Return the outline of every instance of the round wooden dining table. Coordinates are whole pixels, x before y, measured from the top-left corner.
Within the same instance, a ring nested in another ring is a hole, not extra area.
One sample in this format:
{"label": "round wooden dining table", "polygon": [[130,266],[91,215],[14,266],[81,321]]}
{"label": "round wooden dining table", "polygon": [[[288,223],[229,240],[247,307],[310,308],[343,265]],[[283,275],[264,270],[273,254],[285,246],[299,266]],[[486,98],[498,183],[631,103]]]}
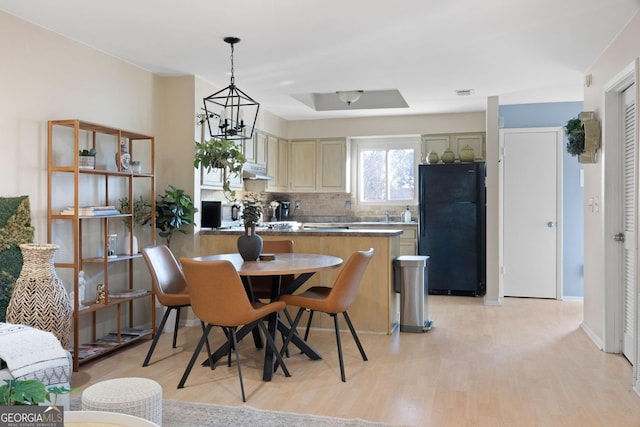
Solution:
{"label": "round wooden dining table", "polygon": [[[274,276],[272,298],[277,299],[279,295],[292,293],[305,283],[315,272],[339,267],[344,262],[341,258],[328,255],[304,253],[282,253],[274,254],[272,259],[266,260],[246,261],[237,253],[198,256],[192,259],[199,261],[228,260],[232,263],[243,280],[248,292],[250,292],[250,276]],[[316,360],[321,359],[320,354],[308,345],[302,338],[295,334],[291,342],[310,358]],[[283,322],[278,320],[277,316],[271,316],[269,320],[268,329],[273,338],[277,329],[287,336],[290,329]],[[266,349],[263,376],[264,381],[270,381],[273,373],[273,355],[268,345]],[[279,289],[280,282],[279,278],[284,275],[294,275],[295,279],[284,289]],[[228,343],[214,352],[213,359],[217,360],[228,352]],[[254,329],[252,325],[247,325],[239,330],[237,334],[239,339]],[[207,359],[203,364],[209,364]]]}

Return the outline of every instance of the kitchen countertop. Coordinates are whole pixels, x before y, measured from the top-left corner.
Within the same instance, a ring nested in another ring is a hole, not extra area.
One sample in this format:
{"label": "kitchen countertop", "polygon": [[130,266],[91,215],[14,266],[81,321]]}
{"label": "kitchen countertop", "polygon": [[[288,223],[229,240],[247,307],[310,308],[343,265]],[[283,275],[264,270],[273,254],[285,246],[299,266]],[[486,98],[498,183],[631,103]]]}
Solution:
{"label": "kitchen countertop", "polygon": [[[378,228],[372,229],[353,229],[334,227],[308,228],[290,229],[269,229],[265,227],[256,227],[256,233],[262,236],[295,235],[341,236],[347,237],[354,236],[387,237],[399,236],[404,232],[399,229],[382,229]],[[245,233],[244,227],[231,227],[222,229],[208,229],[200,230],[200,235],[240,235]]]}

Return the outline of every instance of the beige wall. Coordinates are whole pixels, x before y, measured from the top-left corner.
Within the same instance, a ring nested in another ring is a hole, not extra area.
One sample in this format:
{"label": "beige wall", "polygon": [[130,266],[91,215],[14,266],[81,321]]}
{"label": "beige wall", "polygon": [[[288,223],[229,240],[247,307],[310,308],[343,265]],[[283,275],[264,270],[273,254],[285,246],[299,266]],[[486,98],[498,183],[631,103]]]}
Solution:
{"label": "beige wall", "polygon": [[[584,281],[584,325],[593,336],[596,341],[604,342],[605,336],[605,287],[606,289],[604,242],[608,237],[604,235],[604,215],[606,208],[602,203],[605,199],[604,190],[604,164],[603,159],[606,154],[608,144],[613,144],[617,142],[603,140],[602,149],[599,154],[597,164],[585,164],[584,168],[585,188],[584,186],[585,208],[584,212],[585,224]],[[605,85],[640,55],[640,15],[636,15],[618,37],[606,50],[590,69],[586,72],[592,75],[592,85],[584,90],[584,111],[596,111],[598,116],[602,121],[604,104],[604,89]],[[586,205],[589,198],[597,198],[602,202],[599,211],[593,212]]]}
{"label": "beige wall", "polygon": [[0,196],[29,195],[36,242],[46,242],[46,169],[47,119],[79,119],[143,133],[153,133],[153,77],[150,73],[97,51],[20,20],[0,11],[0,55],[2,62],[0,69],[0,142],[3,152],[0,162],[3,177],[0,181]]}

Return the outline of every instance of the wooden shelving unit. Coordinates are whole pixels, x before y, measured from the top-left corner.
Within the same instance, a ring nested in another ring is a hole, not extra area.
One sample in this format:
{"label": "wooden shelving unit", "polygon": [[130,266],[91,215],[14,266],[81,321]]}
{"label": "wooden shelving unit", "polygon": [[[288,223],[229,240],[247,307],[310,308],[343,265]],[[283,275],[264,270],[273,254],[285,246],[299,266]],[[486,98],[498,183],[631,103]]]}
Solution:
{"label": "wooden shelving unit", "polygon": [[[130,230],[135,230],[133,214],[123,213],[112,215],[80,215],[79,206],[118,206],[119,198],[127,197],[132,202],[142,195],[151,205],[150,231],[147,244],[155,245],[155,142],[154,137],[78,120],[54,120],[48,122],[47,242],[59,244],[61,248],[56,255],[55,269],[65,269],[68,277],[73,276],[74,307],[73,324],[73,367],[76,372],[81,364],[155,334],[155,300],[149,280],[136,281],[135,269],[146,268],[139,253],[133,253],[133,232],[124,243],[124,250],[115,257],[108,257],[108,236],[111,230],[121,226],[124,221]],[[81,270],[98,278],[104,286],[105,304],[95,303],[95,292],[89,288],[84,301],[79,301],[78,275]],[[151,329],[134,328],[134,307],[139,300],[150,298]],[[110,309],[107,315],[115,319],[116,327],[103,337],[97,338],[98,313]],[[80,167],[77,153],[82,148],[94,148],[97,152],[96,169],[87,169]],[[123,298],[109,298],[109,289],[115,292],[130,289],[146,289],[147,293]],[[126,167],[127,154],[143,162],[142,171],[134,173]],[[80,343],[80,329],[83,324],[91,324],[91,338],[87,344]],[[72,207],[73,214],[61,214],[62,210]],[[139,333],[131,335],[120,332],[134,329]],[[78,310],[81,302],[88,307]],[[121,145],[127,149],[121,153]]]}

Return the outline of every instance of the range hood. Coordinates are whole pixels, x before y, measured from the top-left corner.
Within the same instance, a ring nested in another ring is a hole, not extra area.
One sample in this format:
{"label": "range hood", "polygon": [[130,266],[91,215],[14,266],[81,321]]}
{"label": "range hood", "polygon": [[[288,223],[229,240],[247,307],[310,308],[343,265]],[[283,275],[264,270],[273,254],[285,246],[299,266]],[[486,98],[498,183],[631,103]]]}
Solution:
{"label": "range hood", "polygon": [[275,179],[271,176],[267,175],[266,167],[264,166],[253,164],[245,164],[243,168],[242,177],[243,175],[243,180],[270,180]]}

